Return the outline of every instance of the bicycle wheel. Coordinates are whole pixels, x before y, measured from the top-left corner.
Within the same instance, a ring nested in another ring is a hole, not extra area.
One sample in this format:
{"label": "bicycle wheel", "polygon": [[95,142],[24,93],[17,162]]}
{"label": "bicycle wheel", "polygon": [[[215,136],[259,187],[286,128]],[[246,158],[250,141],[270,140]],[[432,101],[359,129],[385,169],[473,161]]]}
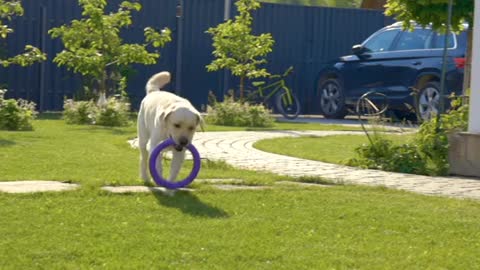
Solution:
{"label": "bicycle wheel", "polygon": [[290,92],[291,94],[289,98],[288,92],[284,90],[279,94],[276,97],[275,104],[277,109],[285,118],[289,119],[293,119],[297,118],[300,113],[301,108],[299,100],[294,93]]}

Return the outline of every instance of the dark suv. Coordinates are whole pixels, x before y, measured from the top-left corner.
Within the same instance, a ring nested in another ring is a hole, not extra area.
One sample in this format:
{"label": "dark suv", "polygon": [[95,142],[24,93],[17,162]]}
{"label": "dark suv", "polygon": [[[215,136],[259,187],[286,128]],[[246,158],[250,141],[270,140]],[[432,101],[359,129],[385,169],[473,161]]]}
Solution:
{"label": "dark suv", "polygon": [[[402,23],[394,23],[375,32],[360,45],[356,45],[352,47],[353,54],[341,57],[330,63],[319,73],[317,87],[319,98],[319,104],[325,118],[344,118],[364,93],[371,91],[376,91],[384,94],[388,97],[389,107],[399,117],[410,117],[416,113],[424,119],[428,119],[432,114],[438,112],[440,97],[440,82],[442,66],[442,58],[445,41],[445,35],[440,34],[428,28],[415,27],[414,31],[402,31]],[[448,50],[445,97],[452,92],[461,93],[463,81],[463,72],[465,61],[467,38],[466,31],[456,34],[451,34],[448,40]],[[411,91],[417,91],[417,103],[414,96]]]}

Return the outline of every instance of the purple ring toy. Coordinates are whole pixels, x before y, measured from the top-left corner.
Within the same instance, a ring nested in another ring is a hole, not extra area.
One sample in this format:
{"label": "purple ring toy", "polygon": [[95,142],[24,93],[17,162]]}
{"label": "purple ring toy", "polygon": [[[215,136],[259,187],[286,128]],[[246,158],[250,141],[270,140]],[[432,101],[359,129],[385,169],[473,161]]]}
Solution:
{"label": "purple ring toy", "polygon": [[157,145],[152,152],[149,161],[149,167],[150,173],[152,177],[157,185],[162,186],[168,189],[177,189],[188,185],[195,179],[199,172],[201,163],[199,152],[197,150],[191,143],[186,147],[191,153],[193,157],[193,167],[190,173],[186,178],[181,181],[175,182],[171,182],[165,179],[160,175],[158,173],[156,169],[156,161],[162,150],[166,149],[165,148],[175,144],[174,140],[170,138]]}

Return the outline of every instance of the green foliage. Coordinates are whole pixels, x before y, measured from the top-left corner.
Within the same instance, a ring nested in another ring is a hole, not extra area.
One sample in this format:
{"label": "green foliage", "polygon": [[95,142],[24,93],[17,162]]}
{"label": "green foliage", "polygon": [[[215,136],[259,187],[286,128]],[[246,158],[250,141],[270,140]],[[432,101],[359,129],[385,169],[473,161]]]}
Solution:
{"label": "green foliage", "polygon": [[415,145],[409,144],[396,145],[390,140],[378,135],[372,137],[371,143],[365,144],[362,145],[355,150],[359,158],[353,158],[348,161],[347,165],[380,170],[400,172],[404,173],[423,174],[425,173],[425,165]]}
{"label": "green foliage", "polygon": [[452,132],[466,130],[468,122],[468,104],[462,104],[462,100],[458,98],[453,98],[452,104],[452,108],[447,114],[443,114],[439,119],[435,117],[428,121],[422,123],[412,143],[398,146],[393,144],[390,140],[384,138],[381,134],[377,133],[373,136],[370,144],[365,144],[356,149],[358,157],[349,160],[348,165],[399,172],[432,175],[447,175],[449,170],[448,155],[449,146],[448,141],[448,134]]}
{"label": "green foliage", "polygon": [[129,122],[129,113],[130,105],[125,101],[114,98],[110,98],[104,106],[98,106],[92,101],[74,101],[70,99],[64,101],[64,106],[63,117],[67,124],[82,124],[106,126],[126,126]]}
{"label": "green foliage", "polygon": [[252,35],[252,25],[253,19],[251,12],[260,8],[260,3],[256,0],[238,0],[235,4],[240,15],[235,16],[235,20],[229,20],[213,28],[209,28],[207,33],[212,34],[215,59],[207,67],[207,71],[216,71],[222,69],[227,69],[231,71],[233,75],[240,77],[240,98],[243,98],[244,86],[244,82],[245,78],[256,78],[269,76],[271,74],[264,68],[258,67],[267,62],[265,56],[272,51],[274,41],[270,33],[262,34],[258,36]]}
{"label": "green foliage", "polygon": [[4,96],[6,90],[0,90],[0,130],[33,130],[32,121],[36,116],[37,112],[35,110],[35,103],[20,99],[18,101],[13,99],[5,99]]}
{"label": "green foliage", "polygon": [[126,102],[118,100],[114,98],[110,98],[105,106],[99,107],[96,115],[95,124],[103,126],[126,126],[129,122],[129,116],[130,104]]}
{"label": "green foliage", "polygon": [[[403,21],[405,28],[412,28],[412,21],[424,26],[432,24],[431,25],[433,29],[444,30],[447,20],[447,12],[449,0],[425,0],[421,1],[403,0],[387,0],[386,9],[385,13],[389,16],[394,16],[399,21]],[[473,21],[474,0],[454,0],[453,3],[454,3],[452,17],[452,27],[454,31],[461,30],[461,24],[464,22],[468,22],[471,26]]]}
{"label": "green foliage", "polygon": [[90,124],[94,123],[96,112],[96,107],[94,101],[74,101],[70,99],[66,99],[64,103],[63,117],[67,124]]}
{"label": "green foliage", "polygon": [[273,126],[274,120],[269,111],[262,105],[252,105],[247,102],[239,101],[235,101],[232,94],[229,96],[225,96],[224,101],[222,102],[213,101],[211,106],[208,106],[207,111],[207,115],[205,119],[207,123],[216,125],[231,126],[258,127],[269,127]]}
{"label": "green foliage", "polygon": [[70,25],[65,25],[49,30],[49,34],[54,38],[60,38],[66,49],[56,55],[54,62],[61,66],[65,66],[70,70],[83,75],[92,77],[97,81],[99,93],[107,93],[107,80],[112,79],[118,83],[118,71],[134,63],[149,65],[155,64],[160,55],[158,51],[149,52],[146,47],[150,45],[156,48],[162,47],[171,40],[171,31],[167,28],[157,31],[150,27],[145,28],[144,32],[146,43],[142,44],[125,44],[119,34],[121,29],[132,25],[131,12],[141,10],[141,5],[136,2],[125,1],[121,3],[116,13],[103,14],[107,0],[78,0],[83,10],[82,14],[83,18],[79,20],[73,20]]}
{"label": "green foliage", "polygon": [[[13,29],[10,28],[6,22],[10,21],[13,17],[18,16],[22,16],[24,11],[21,5],[21,1],[16,1],[0,0],[0,38],[5,39],[9,34],[13,33]],[[24,66],[28,66],[33,64],[39,62],[46,60],[46,55],[37,48],[30,45],[26,45],[24,53],[5,59],[0,59],[0,66],[7,67],[13,64]]]}
{"label": "green foliage", "polygon": [[468,104],[462,104],[462,98],[455,98],[452,102],[452,109],[449,113],[441,115],[441,118],[434,118],[429,121],[422,124],[416,138],[416,143],[424,158],[431,168],[432,175],[446,175],[449,169],[448,158],[448,151],[449,147],[448,140],[448,134],[454,132],[467,130],[468,120]]}

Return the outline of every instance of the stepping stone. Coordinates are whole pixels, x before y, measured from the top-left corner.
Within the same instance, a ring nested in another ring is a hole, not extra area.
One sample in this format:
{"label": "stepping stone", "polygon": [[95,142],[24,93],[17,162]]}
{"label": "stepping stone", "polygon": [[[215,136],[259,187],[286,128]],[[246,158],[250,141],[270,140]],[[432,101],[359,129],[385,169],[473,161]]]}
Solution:
{"label": "stepping stone", "polygon": [[217,188],[217,189],[229,191],[236,190],[261,190],[270,189],[273,187],[267,186],[256,186],[238,185],[233,185],[224,184],[220,185],[213,185],[213,187]]}
{"label": "stepping stone", "polygon": [[317,183],[296,182],[294,181],[279,181],[274,184],[285,185],[293,185],[307,187],[320,187],[324,188],[327,187],[332,187],[333,185],[334,184],[330,185]]}
{"label": "stepping stone", "polygon": [[198,179],[194,181],[197,183],[216,184],[240,184],[244,182],[242,179],[230,178],[226,178],[228,179]]}
{"label": "stepping stone", "polygon": [[[174,195],[174,191],[172,190],[167,189],[163,187],[159,187],[139,186],[105,186],[100,189],[113,193],[123,194],[128,193],[146,193],[157,192],[162,193],[169,196]],[[193,191],[193,189],[185,188],[181,188],[176,190],[185,191]]]}
{"label": "stepping stone", "polygon": [[33,180],[31,181],[16,181],[0,182],[0,192],[13,193],[31,193],[38,192],[59,191],[66,191],[75,189],[79,187],[79,184],[68,183],[57,181],[39,181]]}

